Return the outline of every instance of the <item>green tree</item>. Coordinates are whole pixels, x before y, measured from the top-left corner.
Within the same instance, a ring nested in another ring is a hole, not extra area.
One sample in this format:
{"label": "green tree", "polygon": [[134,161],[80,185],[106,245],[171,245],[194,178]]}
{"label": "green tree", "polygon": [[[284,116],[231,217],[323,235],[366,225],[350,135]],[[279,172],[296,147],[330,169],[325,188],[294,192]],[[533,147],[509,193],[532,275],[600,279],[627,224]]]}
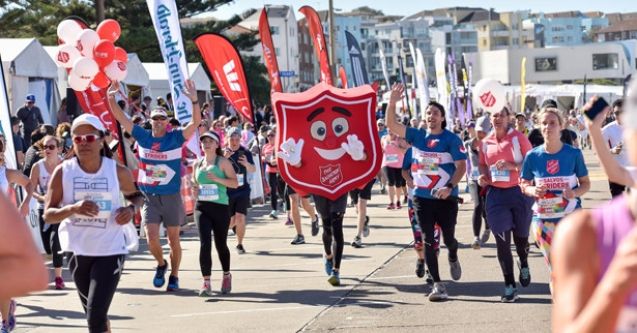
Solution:
{"label": "green tree", "polygon": [[[10,1],[0,0],[1,11],[0,16],[0,37],[9,38],[37,38],[44,45],[57,45],[56,29],[59,22],[69,16],[76,16],[85,20],[91,28],[96,28],[100,0],[91,1],[81,0],[57,0],[47,1],[25,0]],[[161,53],[146,2],[142,0],[112,0],[105,3],[104,16],[118,21],[122,30],[122,37],[115,43],[130,53],[136,53],[143,62],[162,62]],[[188,62],[204,62],[192,39],[201,33],[210,32],[220,33],[240,22],[245,17],[236,15],[228,20],[215,20],[189,25],[182,24],[182,35],[184,39]],[[243,56],[248,84],[252,93],[252,99],[259,104],[269,104],[269,85],[265,67],[257,57],[249,57]],[[195,15],[213,10],[219,6],[229,4],[232,0],[176,0],[180,19],[189,18]],[[253,48],[258,42],[254,33],[241,35],[231,40],[240,51]],[[255,11],[245,11],[246,15]],[[212,89],[216,89],[213,82]]]}

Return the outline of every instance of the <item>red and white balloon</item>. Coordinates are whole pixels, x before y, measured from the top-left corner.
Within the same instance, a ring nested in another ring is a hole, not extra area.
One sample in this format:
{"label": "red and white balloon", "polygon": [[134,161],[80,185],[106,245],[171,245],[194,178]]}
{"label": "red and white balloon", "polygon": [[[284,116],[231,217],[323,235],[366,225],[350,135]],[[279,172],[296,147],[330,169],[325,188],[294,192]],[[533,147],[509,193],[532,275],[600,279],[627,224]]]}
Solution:
{"label": "red and white balloon", "polygon": [[126,78],[128,57],[126,52],[122,47],[117,47],[113,44],[121,36],[121,29],[117,21],[110,19],[102,21],[95,30],[83,28],[77,21],[70,19],[60,22],[57,28],[57,32],[60,44],[55,60],[58,65],[68,69],[68,86],[77,91],[83,91],[92,86],[95,88],[107,88],[111,81],[120,81]]}

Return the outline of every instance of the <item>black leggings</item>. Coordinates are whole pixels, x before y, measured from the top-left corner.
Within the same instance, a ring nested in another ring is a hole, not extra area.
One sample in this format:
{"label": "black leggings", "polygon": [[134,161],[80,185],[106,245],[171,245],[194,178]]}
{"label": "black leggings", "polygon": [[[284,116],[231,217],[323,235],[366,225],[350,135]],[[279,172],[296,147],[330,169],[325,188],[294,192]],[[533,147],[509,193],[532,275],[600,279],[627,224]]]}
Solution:
{"label": "black leggings", "polygon": [[441,282],[438,265],[438,259],[436,254],[434,232],[436,223],[440,226],[442,232],[443,240],[449,252],[448,256],[450,260],[454,261],[458,259],[457,257],[458,243],[455,237],[455,226],[457,221],[458,205],[456,202],[449,200],[427,199],[415,197],[413,202],[416,218],[421,227],[422,231],[424,235],[426,263],[434,282]]}
{"label": "black leggings", "polygon": [[[341,263],[344,245],[343,224],[347,200],[347,193],[339,198],[333,201],[320,196],[314,195],[315,206],[321,217],[323,228],[322,238],[325,252],[328,256],[333,255],[332,261],[334,269],[338,270]],[[332,239],[335,243],[334,254],[332,247]]]}
{"label": "black leggings", "polygon": [[59,224],[46,224],[43,219],[43,209],[38,209],[40,225],[41,237],[44,249],[46,253],[52,255],[53,263],[53,268],[59,268],[63,267],[63,255],[61,252],[61,248],[58,233]]}
{"label": "black leggings", "polygon": [[89,331],[102,333],[108,331],[108,311],[119,281],[122,271],[124,267],[125,255],[115,255],[100,257],[73,255],[69,263],[69,268],[75,283],[87,318]]}
{"label": "black leggings", "polygon": [[272,210],[278,210],[278,197],[285,197],[285,190],[286,184],[277,173],[268,173],[268,183],[270,187],[270,196],[271,206]]}
{"label": "black leggings", "polygon": [[214,236],[215,247],[224,272],[229,272],[230,268],[230,252],[227,243],[228,230],[230,222],[229,207],[226,205],[209,202],[196,201],[195,220],[198,226],[200,241],[200,246],[199,259],[202,276],[210,276],[212,268],[211,247],[211,230]]}
{"label": "black leggings", "polygon": [[485,228],[489,229],[486,212],[485,206],[486,194],[484,196],[482,193],[483,188],[478,185],[476,181],[470,181],[469,187],[470,189],[472,199],[474,203],[473,216],[472,214],[473,229],[473,233],[475,237],[479,237],[481,229],[482,223],[483,218],[485,222]]}
{"label": "black leggings", "polygon": [[511,230],[510,230],[500,234],[494,234],[496,241],[497,251],[497,255],[504,277],[505,285],[515,285],[513,258],[511,250],[511,238],[513,238],[518,256],[522,267],[528,267],[528,254],[529,250],[528,237],[520,237],[513,235]]}

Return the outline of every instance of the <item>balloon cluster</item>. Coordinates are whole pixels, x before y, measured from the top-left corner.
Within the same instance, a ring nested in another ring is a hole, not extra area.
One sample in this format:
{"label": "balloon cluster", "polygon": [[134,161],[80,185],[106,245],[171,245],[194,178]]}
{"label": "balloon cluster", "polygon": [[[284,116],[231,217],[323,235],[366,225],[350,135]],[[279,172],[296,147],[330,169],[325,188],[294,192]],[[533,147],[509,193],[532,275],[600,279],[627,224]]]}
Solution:
{"label": "balloon cluster", "polygon": [[110,19],[106,19],[99,24],[96,30],[88,29],[83,29],[78,21],[68,19],[61,22],[57,28],[57,33],[60,43],[55,59],[58,65],[71,70],[68,74],[68,86],[77,91],[85,91],[91,84],[99,88],[105,88],[113,81],[121,81],[127,76],[127,53],[123,48],[114,46],[114,42],[120,37],[121,29],[117,21]]}

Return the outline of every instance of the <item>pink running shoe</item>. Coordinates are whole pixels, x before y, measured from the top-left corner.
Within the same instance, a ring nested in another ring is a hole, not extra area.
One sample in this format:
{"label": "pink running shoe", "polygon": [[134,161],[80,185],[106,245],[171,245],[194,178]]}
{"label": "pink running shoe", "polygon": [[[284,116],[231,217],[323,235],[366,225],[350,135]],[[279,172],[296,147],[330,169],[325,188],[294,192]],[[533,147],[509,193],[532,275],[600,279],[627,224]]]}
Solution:
{"label": "pink running shoe", "polygon": [[221,293],[224,294],[229,294],[232,288],[232,276],[229,272],[228,274],[224,274],[223,277],[221,289]]}
{"label": "pink running shoe", "polygon": [[55,280],[55,289],[57,290],[61,290],[65,289],[65,285],[63,280],[62,277],[56,277]]}

